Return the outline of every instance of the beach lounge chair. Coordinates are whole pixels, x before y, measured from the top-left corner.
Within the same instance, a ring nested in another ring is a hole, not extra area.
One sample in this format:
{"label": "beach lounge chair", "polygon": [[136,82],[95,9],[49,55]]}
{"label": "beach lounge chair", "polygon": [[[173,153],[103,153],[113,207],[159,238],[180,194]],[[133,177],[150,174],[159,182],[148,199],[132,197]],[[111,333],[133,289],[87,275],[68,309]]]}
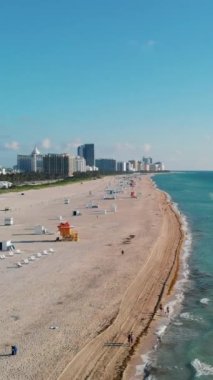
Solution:
{"label": "beach lounge chair", "polygon": [[36,260],[36,257],[33,255],[29,257],[29,260],[33,261]]}
{"label": "beach lounge chair", "polygon": [[0,258],[1,259],[5,259],[6,258],[5,255],[1,255]]}
{"label": "beach lounge chair", "polygon": [[39,251],[36,255],[38,258],[42,257],[42,255]]}
{"label": "beach lounge chair", "polygon": [[16,264],[18,268],[23,266],[22,265],[20,262],[19,262],[16,263]]}
{"label": "beach lounge chair", "polygon": [[48,254],[47,250],[43,250],[43,255],[48,255]]}
{"label": "beach lounge chair", "polygon": [[53,248],[49,248],[49,252],[52,253],[54,253],[55,252]]}
{"label": "beach lounge chair", "polygon": [[23,262],[25,264],[29,264],[29,260],[28,259],[24,259]]}
{"label": "beach lounge chair", "polygon": [[9,252],[8,256],[13,256],[15,254],[13,252]]}

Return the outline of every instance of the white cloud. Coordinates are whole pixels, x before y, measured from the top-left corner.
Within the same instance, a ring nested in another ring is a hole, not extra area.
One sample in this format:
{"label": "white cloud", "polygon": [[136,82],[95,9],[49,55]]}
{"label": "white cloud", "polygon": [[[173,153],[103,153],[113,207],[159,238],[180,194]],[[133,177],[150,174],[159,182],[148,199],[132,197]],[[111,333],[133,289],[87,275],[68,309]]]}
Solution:
{"label": "white cloud", "polygon": [[5,143],[4,146],[5,149],[14,151],[19,149],[20,147],[20,146],[19,142],[15,141],[11,141],[13,142]]}
{"label": "white cloud", "polygon": [[127,43],[132,47],[140,47],[141,43],[137,40],[131,40]]}
{"label": "white cloud", "polygon": [[143,146],[143,152],[146,154],[150,152],[152,147],[151,146],[149,143],[145,143]]}
{"label": "white cloud", "polygon": [[81,138],[79,138],[75,139],[71,144],[72,149],[73,148],[77,148],[78,146],[82,145],[82,143],[80,139]]}
{"label": "white cloud", "polygon": [[123,151],[127,152],[134,151],[135,148],[134,145],[127,142],[123,142],[125,143],[116,143],[114,144],[115,150],[116,151]]}
{"label": "white cloud", "polygon": [[184,154],[181,150],[177,150],[176,148],[175,152],[176,156],[181,157],[185,156],[184,155]]}
{"label": "white cloud", "polygon": [[63,148],[68,149],[77,149],[78,146],[82,145],[81,140],[79,139],[75,139],[74,141],[68,142],[62,144]]}
{"label": "white cloud", "polygon": [[116,142],[113,144],[105,144],[107,145],[98,144],[96,150],[95,148],[95,152],[96,158],[113,158],[117,160],[123,160],[125,161],[134,157],[138,155],[138,150],[136,146],[128,142]]}
{"label": "white cloud", "polygon": [[147,40],[145,43],[146,46],[151,47],[156,45],[157,43],[157,41],[150,39],[151,40]]}
{"label": "white cloud", "polygon": [[136,155],[136,149],[135,145],[132,144],[128,142],[120,142],[113,144],[114,155],[116,159],[126,159],[124,160],[131,159]]}
{"label": "white cloud", "polygon": [[213,136],[209,134],[205,134],[204,136],[204,140],[211,143],[213,139]]}
{"label": "white cloud", "polygon": [[142,49],[144,52],[150,50],[154,49],[154,48],[158,43],[157,41],[153,39],[145,40],[144,41],[140,40],[132,39],[134,40],[129,40],[128,43],[129,46],[136,49]]}
{"label": "white cloud", "polygon": [[48,138],[46,138],[42,140],[41,143],[41,147],[45,149],[49,149],[52,145],[51,140]]}

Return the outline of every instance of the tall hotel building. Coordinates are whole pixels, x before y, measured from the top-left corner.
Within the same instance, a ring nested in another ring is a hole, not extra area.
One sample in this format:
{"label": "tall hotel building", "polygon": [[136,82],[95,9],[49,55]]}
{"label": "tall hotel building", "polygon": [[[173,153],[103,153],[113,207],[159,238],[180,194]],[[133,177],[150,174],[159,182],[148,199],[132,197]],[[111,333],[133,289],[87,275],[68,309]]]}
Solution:
{"label": "tall hotel building", "polygon": [[43,157],[43,165],[44,173],[48,175],[54,175],[63,177],[67,177],[72,176],[75,169],[76,164],[75,163],[75,157],[71,156],[68,154],[48,154]]}
{"label": "tall hotel building", "polygon": [[100,171],[105,172],[115,172],[116,170],[116,160],[114,159],[96,159],[96,165]]}
{"label": "tall hotel building", "polygon": [[22,172],[42,172],[43,170],[43,156],[39,151],[36,146],[35,147],[32,152],[31,155],[20,155],[22,154],[17,155],[17,168]]}
{"label": "tall hotel building", "polygon": [[126,162],[120,161],[118,162],[117,163],[117,171],[120,172],[126,172],[126,166],[127,166]]}
{"label": "tall hotel building", "polygon": [[89,166],[94,167],[95,163],[95,153],[94,144],[86,144],[79,146],[77,149],[77,155],[84,158],[86,161],[86,165]]}

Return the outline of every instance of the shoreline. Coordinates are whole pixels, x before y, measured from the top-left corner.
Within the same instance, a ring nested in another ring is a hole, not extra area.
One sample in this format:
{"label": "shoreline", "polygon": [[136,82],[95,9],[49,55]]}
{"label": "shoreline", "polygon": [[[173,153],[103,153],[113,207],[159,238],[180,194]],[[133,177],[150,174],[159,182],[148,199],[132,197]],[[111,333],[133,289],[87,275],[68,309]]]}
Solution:
{"label": "shoreline", "polygon": [[[142,348],[143,340],[139,342],[138,346],[135,351],[137,351],[131,357],[127,366],[123,373],[122,380],[134,380],[137,378],[141,378],[142,372],[142,368],[144,368],[145,364],[151,364],[150,358],[149,358],[152,353],[156,352],[159,343],[158,336],[161,341],[161,337],[166,329],[170,322],[167,318],[166,314],[162,315],[163,313],[157,314],[158,310],[156,312],[150,324],[150,330],[149,334],[145,339],[145,344]],[[163,290],[161,300],[161,304],[164,304],[164,314],[166,306],[174,303],[179,305],[174,306],[176,311],[176,307],[180,308],[180,301],[175,300],[175,296],[178,290],[175,291],[175,287],[179,280],[181,281],[183,273],[181,273],[181,266],[185,264],[181,262],[181,255],[185,249],[184,247],[187,240],[187,233],[184,228],[185,227],[185,221],[182,217],[180,212],[176,205],[172,201],[170,195],[156,186],[155,182],[151,179],[156,190],[163,194],[165,198],[179,225],[180,236],[181,236],[178,246],[175,253],[174,260],[170,273],[167,280],[165,280],[165,287],[167,287],[166,294]],[[140,375],[137,375],[137,367],[140,367]],[[172,314],[176,312],[172,309]],[[163,326],[161,321],[159,320],[163,319]],[[163,327],[163,330],[160,329]]]}
{"label": "shoreline", "polygon": [[[110,326],[108,326],[102,337],[99,336],[94,339],[99,340],[96,353],[93,350],[93,356],[97,355],[94,361],[95,363],[95,368],[90,366],[90,360],[91,356],[88,357],[88,351],[91,352],[92,346],[97,344],[93,341],[88,343],[88,345],[81,351],[77,355],[68,365],[58,378],[58,380],[79,379],[87,378],[89,376],[90,379],[97,379],[99,375],[102,379],[128,380],[132,374],[131,363],[139,348],[143,343],[143,338],[147,333],[150,328],[150,330],[147,337],[146,352],[152,347],[155,330],[152,326],[152,322],[158,311],[161,302],[165,303],[170,298],[179,273],[180,262],[180,256],[183,245],[184,237],[181,220],[179,216],[168,199],[167,194],[157,189],[163,198],[162,203],[164,206],[164,213],[170,213],[170,223],[172,218],[175,225],[176,223],[176,230],[175,234],[179,236],[173,248],[172,256],[173,256],[168,272],[164,277],[162,285],[161,284],[160,294],[156,296],[151,310],[149,309],[150,316],[146,321],[145,326],[141,329],[138,324],[134,326],[134,334],[137,328],[139,331],[136,336],[134,343],[125,354],[121,353],[115,361],[114,356],[108,354],[108,362],[106,367],[106,359],[103,361],[102,357],[107,354],[101,351],[101,343],[108,336],[114,336],[109,330],[113,328],[117,321],[118,324],[117,330],[121,329],[122,324],[118,322],[119,317],[119,313]],[[122,300],[120,310],[122,309],[122,304],[126,305],[129,292],[133,294],[135,287],[140,287],[140,281],[139,277],[143,275],[140,270],[136,278],[127,290],[127,291]],[[159,242],[157,242],[152,249],[150,255],[153,256],[159,248]],[[106,369],[109,365],[109,361],[113,362],[110,369]],[[168,265],[166,258],[161,259]],[[161,234],[157,239],[161,241]],[[88,365],[84,364],[88,359]],[[90,367],[89,373],[87,370],[88,366]],[[169,240],[167,235],[164,239]],[[155,291],[159,288],[157,284]],[[119,335],[125,332],[120,331]],[[82,363],[84,363],[83,369],[82,368]],[[131,314],[130,312],[129,318],[131,318]],[[141,269],[144,273],[144,268]],[[139,311],[137,317],[140,313]]]}

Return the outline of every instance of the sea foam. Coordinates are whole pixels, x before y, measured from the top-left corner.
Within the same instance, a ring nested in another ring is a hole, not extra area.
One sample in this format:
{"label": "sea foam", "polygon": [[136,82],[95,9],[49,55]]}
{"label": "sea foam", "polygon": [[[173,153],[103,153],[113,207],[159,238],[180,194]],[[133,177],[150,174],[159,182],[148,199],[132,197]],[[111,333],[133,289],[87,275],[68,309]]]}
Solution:
{"label": "sea foam", "polygon": [[172,204],[172,207],[177,215],[178,215],[181,221],[181,227],[184,234],[185,238],[180,257],[181,265],[180,272],[180,276],[178,280],[175,285],[175,292],[174,299],[169,302],[168,304],[170,311],[171,315],[174,315],[176,310],[179,310],[182,303],[183,303],[184,297],[184,289],[188,281],[189,275],[189,271],[188,258],[191,252],[192,239],[192,235],[190,230],[186,216],[181,213],[178,207],[178,203],[172,202],[171,197],[168,193],[166,193],[168,201]]}
{"label": "sea foam", "polygon": [[[191,252],[192,239],[192,235],[188,224],[187,219],[180,211],[177,203],[173,202],[171,196],[166,192],[167,201],[171,204],[173,209],[176,214],[180,219],[181,223],[181,228],[184,234],[185,238],[180,257],[181,265],[181,270],[180,277],[175,285],[175,291],[174,298],[165,305],[164,304],[164,308],[169,307],[169,317],[167,325],[163,324],[160,326],[155,334],[161,338],[165,333],[171,318],[176,314],[183,302],[184,298],[184,290],[185,286],[188,281],[189,273],[188,258]],[[142,359],[142,364],[136,366],[136,379],[140,376],[144,374],[144,368],[147,363],[153,364],[153,356],[152,358],[153,351],[146,353],[146,355],[141,355]],[[156,378],[150,375],[148,379],[153,380]],[[181,324],[181,322],[178,323]]]}
{"label": "sea foam", "polygon": [[143,364],[137,365],[136,366],[136,377],[139,376],[140,376],[141,379],[141,375],[145,374],[144,373],[144,369],[147,364],[151,364],[150,354],[151,354],[149,351],[148,353],[141,355],[142,360]]}
{"label": "sea foam", "polygon": [[185,313],[182,313],[181,312],[180,317],[186,320],[193,321],[198,321],[196,322],[202,321],[202,318],[198,317],[196,317],[192,314],[188,312],[183,312]]}
{"label": "sea foam", "polygon": [[194,368],[196,371],[196,377],[204,376],[213,375],[213,366],[210,365],[200,361],[200,360],[196,358],[191,363],[191,364]]}
{"label": "sea foam", "polygon": [[156,335],[160,337],[162,337],[164,334],[167,328],[167,325],[161,325],[157,331],[156,330]]}
{"label": "sea foam", "polygon": [[210,300],[208,299],[210,298],[202,298],[200,301],[200,303],[204,304],[208,304]]}

